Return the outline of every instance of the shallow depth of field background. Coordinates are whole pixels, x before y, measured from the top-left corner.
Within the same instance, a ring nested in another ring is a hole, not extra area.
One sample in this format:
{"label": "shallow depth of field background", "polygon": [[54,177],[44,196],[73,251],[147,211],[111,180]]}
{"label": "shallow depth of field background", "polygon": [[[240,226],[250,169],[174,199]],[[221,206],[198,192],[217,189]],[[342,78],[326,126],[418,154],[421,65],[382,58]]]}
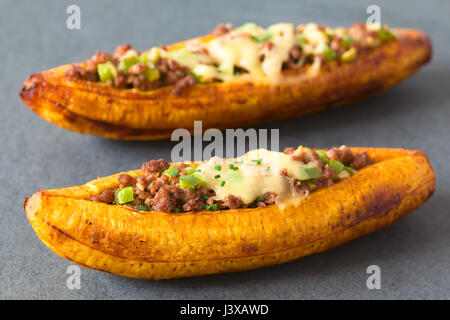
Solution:
{"label": "shallow depth of field background", "polygon": [[[2,0],[0,4],[0,56],[2,60],[0,83],[1,106],[0,199],[0,298],[68,299],[81,298],[188,299],[231,299],[388,298],[450,298],[450,217],[449,123],[450,117],[450,44],[448,40],[450,3],[446,1],[255,1],[171,1],[22,1]],[[424,150],[428,154],[437,174],[437,191],[429,201],[417,210],[390,227],[327,252],[275,267],[238,273],[158,282],[133,280],[91,270],[81,269],[81,290],[68,290],[66,286],[66,268],[73,263],[59,257],[41,243],[28,223],[23,208],[23,199],[37,190],[82,184],[96,177],[139,167],[142,162],[154,158],[169,158],[172,143],[168,141],[144,142],[123,142],[76,134],[59,128],[40,119],[20,101],[18,94],[23,82],[30,74],[63,64],[85,60],[98,49],[111,52],[119,44],[130,43],[140,50],[197,36],[212,30],[219,22],[230,22],[237,26],[250,20],[265,26],[281,21],[297,23],[313,22],[338,26],[366,20],[366,8],[371,4],[380,5],[382,22],[395,27],[417,27],[432,36],[434,54],[432,62],[401,84],[369,100],[330,111],[264,125],[256,128],[280,128],[280,147],[301,145],[323,147],[345,145],[354,146],[399,147]],[[373,263],[381,267],[382,290],[368,290],[366,286],[366,268]],[[66,25],[66,9],[71,3],[81,6],[81,30],[67,30]]]}

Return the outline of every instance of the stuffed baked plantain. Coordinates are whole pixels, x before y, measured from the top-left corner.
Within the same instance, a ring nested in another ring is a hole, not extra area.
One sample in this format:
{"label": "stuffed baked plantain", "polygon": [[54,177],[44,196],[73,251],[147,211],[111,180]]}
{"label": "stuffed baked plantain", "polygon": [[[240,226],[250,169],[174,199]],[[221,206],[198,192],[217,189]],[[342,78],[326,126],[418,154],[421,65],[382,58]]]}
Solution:
{"label": "stuffed baked plantain", "polygon": [[244,270],[274,265],[326,250],[389,225],[420,205],[431,196],[435,188],[434,172],[425,154],[421,151],[397,149],[353,148],[342,147],[323,150],[300,147],[296,149],[289,148],[282,153],[259,149],[235,159],[213,158],[207,162],[170,164],[163,160],[153,160],[143,164],[142,169],[100,178],[80,186],[37,192],[24,203],[28,219],[41,240],[57,254],[82,266],[134,278],[157,279],[195,276]]}
{"label": "stuffed baked plantain", "polygon": [[392,86],[408,76],[431,58],[431,45],[428,36],[419,31],[410,29],[393,29],[357,23],[351,28],[330,28],[313,24],[295,26],[285,23],[276,24],[265,29],[249,22],[238,28],[220,26],[210,35],[167,46],[155,47],[141,53],[129,45],[119,46],[113,55],[98,52],[90,59],[82,63],[63,66],[30,76],[26,81],[20,93],[23,102],[43,118],[59,126],[81,133],[88,133],[116,139],[154,139],[167,138],[175,128],[193,129],[193,120],[202,120],[204,129],[213,127],[221,129],[239,127],[301,115],[360,100]]}

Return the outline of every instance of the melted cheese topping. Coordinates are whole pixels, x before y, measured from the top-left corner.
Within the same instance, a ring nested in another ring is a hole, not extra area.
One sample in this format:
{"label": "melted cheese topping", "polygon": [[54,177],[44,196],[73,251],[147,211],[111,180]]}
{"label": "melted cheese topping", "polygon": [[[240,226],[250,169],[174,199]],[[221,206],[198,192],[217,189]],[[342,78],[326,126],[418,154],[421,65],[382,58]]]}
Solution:
{"label": "melted cheese topping", "polygon": [[[280,23],[272,25],[265,29],[253,23],[247,23],[242,26],[217,37],[194,39],[184,43],[184,47],[180,45],[174,50],[167,51],[161,48],[153,48],[145,53],[152,69],[160,57],[174,60],[182,66],[187,67],[196,78],[198,82],[205,83],[215,81],[234,81],[241,77],[246,80],[249,76],[255,81],[277,81],[282,72],[284,62],[288,61],[293,62],[298,66],[303,65],[307,58],[313,62],[308,72],[318,73],[325,57],[326,61],[338,59],[344,62],[351,62],[356,58],[357,50],[349,45],[354,41],[361,41],[362,33],[359,29],[331,28],[320,27],[313,23],[298,26],[297,31],[291,23]],[[382,29],[379,24],[372,24],[366,26],[367,30],[382,32],[380,36],[368,36],[364,43],[368,47],[373,47],[395,36],[386,28]],[[332,39],[341,39],[345,36],[349,37],[343,52],[330,48]],[[289,60],[292,48],[298,48],[298,58]],[[134,50],[129,50],[123,58],[139,54]]]}
{"label": "melted cheese topping", "polygon": [[261,65],[259,44],[254,41],[247,35],[234,32],[229,32],[231,33],[208,42],[208,50],[213,59],[219,64],[219,69],[225,81],[230,79],[234,74],[234,65],[243,68],[249,72],[252,77],[263,77],[264,73]]}
{"label": "melted cheese topping", "polygon": [[[289,52],[295,44],[295,31],[292,24],[284,23],[280,23],[271,26],[266,30],[256,26],[246,27],[246,25],[231,32],[208,43],[207,48],[213,59],[220,65],[219,70],[221,71],[223,80],[229,80],[233,75],[235,65],[248,71],[253,78],[262,78],[269,77],[273,79],[277,77],[281,72],[283,62],[289,58]],[[256,41],[254,39],[268,37],[272,44],[270,49],[264,46],[263,41]]]}
{"label": "melted cheese topping", "polygon": [[292,24],[284,23],[279,23],[269,27],[268,30],[272,35],[272,39],[273,47],[266,55],[262,65],[264,72],[268,77],[275,78],[280,75],[282,69],[282,65],[284,61],[288,60],[290,51],[295,44],[295,32],[294,28]]}
{"label": "melted cheese topping", "polygon": [[[258,149],[249,152],[243,156],[235,159],[225,159],[214,157],[198,166],[202,180],[216,193],[215,200],[224,200],[229,194],[239,196],[244,203],[248,204],[254,201],[260,196],[268,192],[276,193],[279,197],[280,202],[303,198],[305,195],[300,195],[292,192],[287,178],[279,173],[282,169],[286,169],[289,176],[299,178],[299,167],[303,162],[293,160],[290,155],[279,152],[271,151],[264,149]],[[237,170],[233,170],[230,165],[238,168]],[[219,172],[216,166],[222,166]]]}

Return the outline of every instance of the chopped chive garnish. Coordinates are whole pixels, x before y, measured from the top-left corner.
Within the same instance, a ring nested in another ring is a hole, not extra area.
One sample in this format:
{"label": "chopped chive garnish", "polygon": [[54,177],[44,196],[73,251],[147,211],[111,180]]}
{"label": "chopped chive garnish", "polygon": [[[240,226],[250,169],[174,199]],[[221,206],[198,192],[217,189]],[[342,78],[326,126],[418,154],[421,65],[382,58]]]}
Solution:
{"label": "chopped chive garnish", "polygon": [[210,209],[210,206],[205,204],[203,205],[203,209],[208,210]]}
{"label": "chopped chive garnish", "polygon": [[215,170],[220,171],[221,171],[221,166],[219,165],[215,165],[214,168]]}
{"label": "chopped chive garnish", "polygon": [[262,196],[260,196],[256,198],[256,202],[257,200],[259,202],[264,200],[264,197]]}
{"label": "chopped chive garnish", "polygon": [[208,196],[204,195],[203,194],[203,199],[206,200],[210,199],[209,198]]}
{"label": "chopped chive garnish", "polygon": [[229,167],[230,169],[235,171],[239,169],[240,168],[236,167],[232,164],[230,164]]}
{"label": "chopped chive garnish", "polygon": [[217,174],[217,176],[216,174],[214,178],[217,179],[221,177],[220,174]]}
{"label": "chopped chive garnish", "polygon": [[212,211],[217,211],[218,209],[217,204],[214,203],[211,207],[210,207]]}
{"label": "chopped chive garnish", "polygon": [[272,37],[272,33],[270,32],[269,31],[266,35],[262,36],[257,36],[251,35],[251,39],[256,42],[258,43],[267,41],[271,39]]}
{"label": "chopped chive garnish", "polygon": [[257,163],[255,164],[260,165],[262,163],[262,159],[255,159],[253,160],[250,161]]}
{"label": "chopped chive garnish", "polygon": [[148,211],[148,207],[144,205],[140,205],[139,210],[140,211]]}
{"label": "chopped chive garnish", "polygon": [[181,210],[179,208],[175,208],[174,211],[174,212],[179,213],[181,213]]}
{"label": "chopped chive garnish", "polygon": [[225,181],[224,180],[220,182],[222,183],[219,185],[223,187],[225,185]]}

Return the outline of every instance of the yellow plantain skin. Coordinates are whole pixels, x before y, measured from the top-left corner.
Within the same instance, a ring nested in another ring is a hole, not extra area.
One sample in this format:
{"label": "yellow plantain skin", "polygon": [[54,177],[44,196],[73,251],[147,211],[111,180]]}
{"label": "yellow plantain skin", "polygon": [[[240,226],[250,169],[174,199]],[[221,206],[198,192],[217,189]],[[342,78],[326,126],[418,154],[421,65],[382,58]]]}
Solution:
{"label": "yellow plantain skin", "polygon": [[[160,139],[170,137],[171,132],[177,128],[186,128],[193,131],[193,120],[203,120],[203,129],[212,128],[222,129],[247,126],[302,115],[361,100],[392,86],[410,75],[431,58],[431,42],[427,35],[418,30],[406,29],[392,29],[397,36],[397,41],[390,41],[363,53],[353,63],[339,64],[335,62],[328,63],[317,72],[309,72],[310,66],[285,71],[278,82],[241,80],[225,83],[198,84],[185,90],[181,95],[172,94],[173,86],[168,86],[150,91],[141,91],[134,89],[118,89],[102,83],[82,81],[70,81],[65,78],[64,73],[71,65],[66,65],[29,76],[20,93],[22,101],[41,117],[61,127],[81,133],[88,133],[115,139]],[[182,47],[183,43],[172,45],[172,49]]]}
{"label": "yellow plantain skin", "polygon": [[[226,210],[216,212],[204,211],[196,213],[170,214],[155,212],[140,212],[125,207],[89,201],[90,196],[100,193],[104,189],[118,186],[117,175],[96,179],[82,186],[50,190],[39,191],[24,202],[28,219],[40,239],[57,254],[82,266],[132,278],[159,279],[196,276],[245,270],[279,264],[315,253],[321,252],[382,228],[399,219],[428,199],[435,190],[435,176],[428,159],[422,151],[398,149],[364,148],[350,148],[354,151],[366,151],[374,164],[362,169],[352,176],[330,187],[319,189],[296,205],[290,205],[281,210],[276,204],[261,208]],[[140,170],[128,172],[134,176],[141,174]]]}

